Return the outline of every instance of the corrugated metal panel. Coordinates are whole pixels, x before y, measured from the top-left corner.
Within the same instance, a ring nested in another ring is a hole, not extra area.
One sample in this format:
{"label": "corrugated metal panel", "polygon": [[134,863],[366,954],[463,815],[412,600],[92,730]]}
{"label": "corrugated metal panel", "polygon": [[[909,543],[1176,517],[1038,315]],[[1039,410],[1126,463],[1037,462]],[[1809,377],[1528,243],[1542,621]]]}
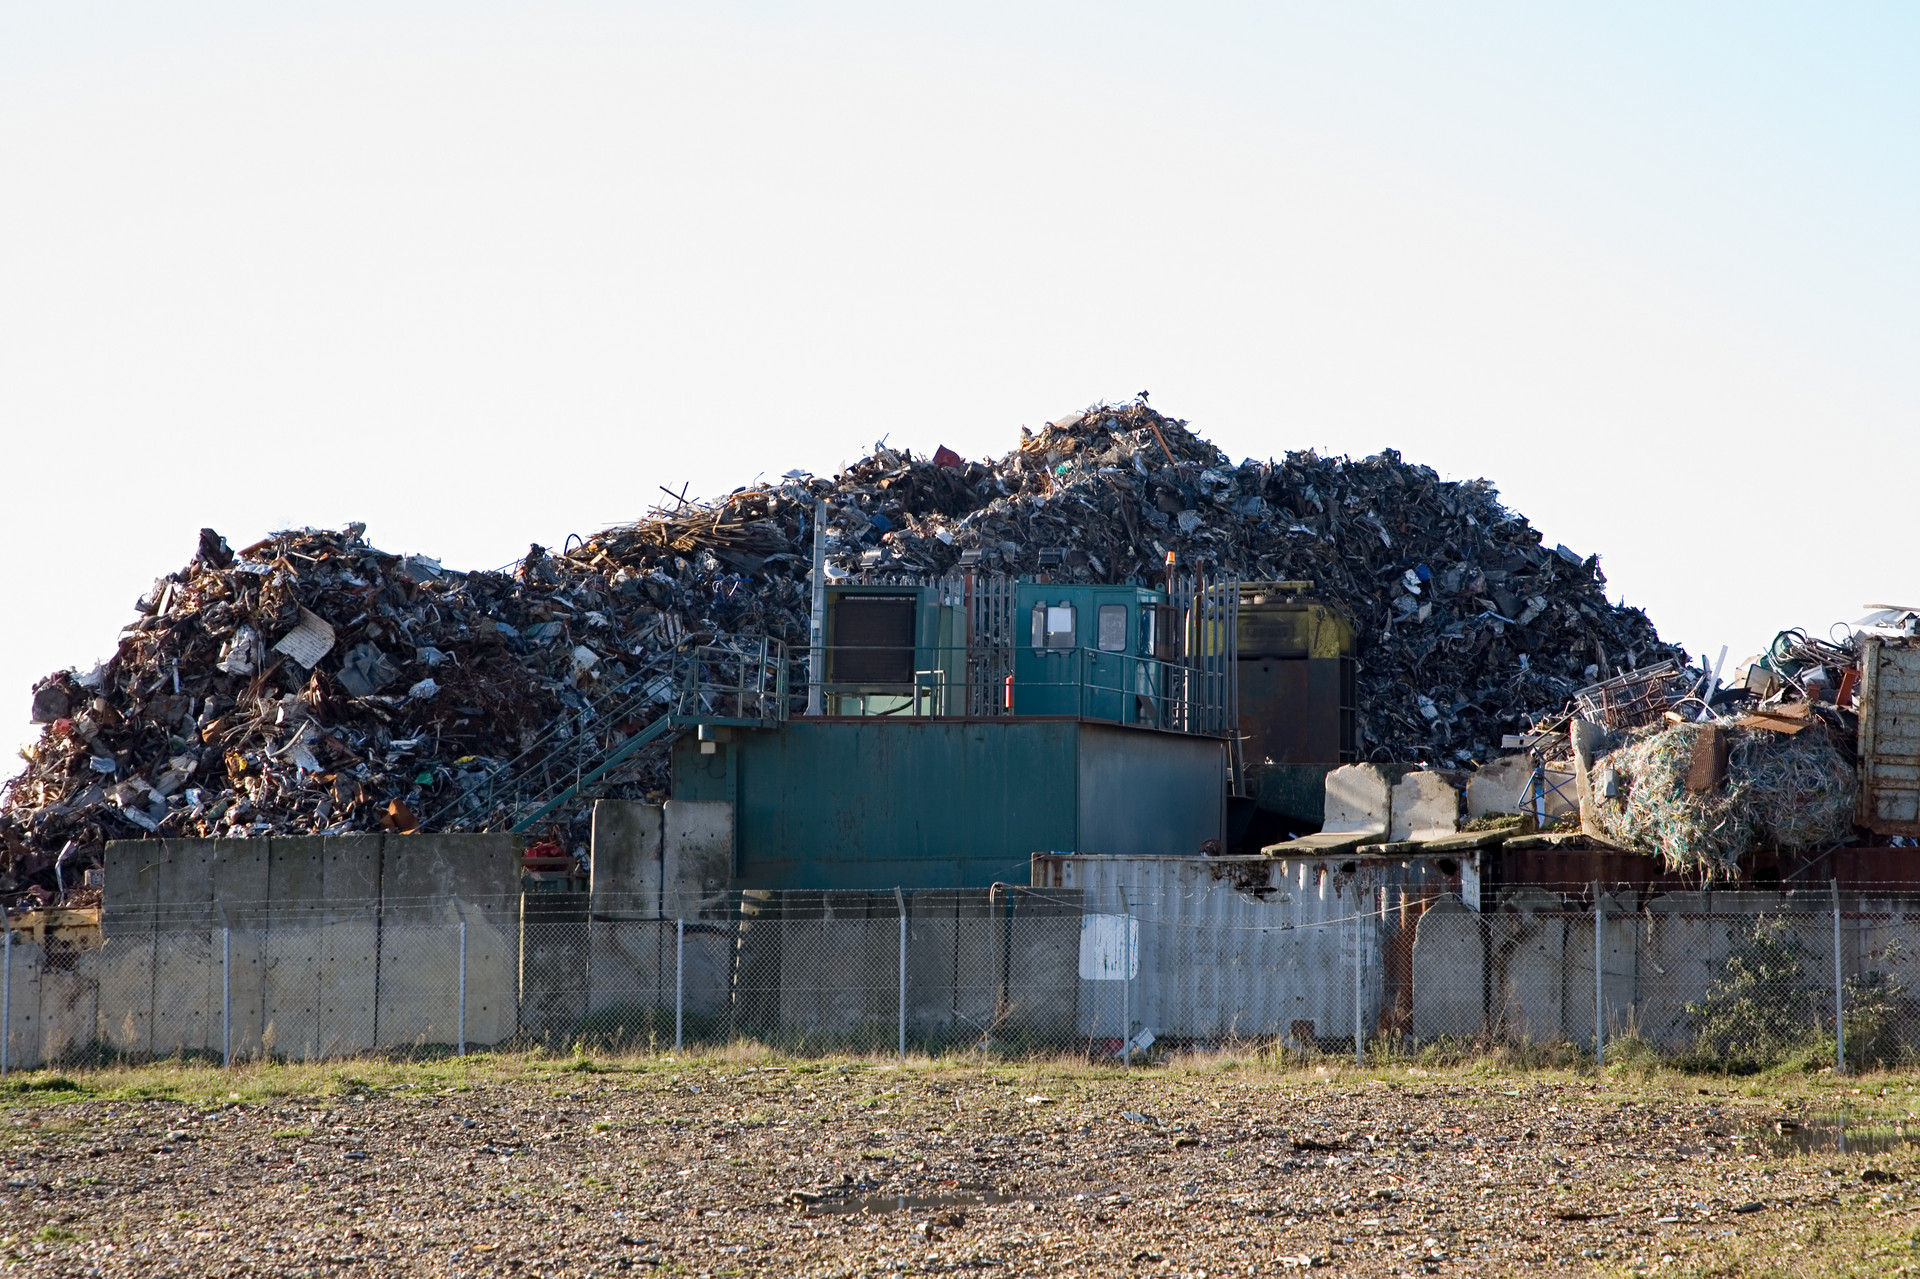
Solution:
{"label": "corrugated metal panel", "polygon": [[[1082,973],[1101,968],[1114,976],[1080,983],[1079,1033],[1096,1040],[1121,1038],[1124,1006],[1129,1038],[1144,1027],[1160,1039],[1206,1042],[1245,1039],[1353,1041],[1356,953],[1359,972],[1361,1021],[1365,1035],[1402,1030],[1411,1011],[1411,944],[1419,914],[1444,892],[1463,892],[1477,905],[1477,876],[1470,861],[1447,876],[1423,859],[1369,858],[1292,859],[1035,855],[1032,870],[1035,887],[1078,891],[1084,902]],[[1120,955],[1087,955],[1085,947],[1110,950],[1129,933],[1123,921],[1131,915],[1137,952],[1128,982]]]}
{"label": "corrugated metal panel", "polygon": [[1857,824],[1883,835],[1920,835],[1920,644],[1867,636],[1862,643],[1859,739],[1860,779]]}

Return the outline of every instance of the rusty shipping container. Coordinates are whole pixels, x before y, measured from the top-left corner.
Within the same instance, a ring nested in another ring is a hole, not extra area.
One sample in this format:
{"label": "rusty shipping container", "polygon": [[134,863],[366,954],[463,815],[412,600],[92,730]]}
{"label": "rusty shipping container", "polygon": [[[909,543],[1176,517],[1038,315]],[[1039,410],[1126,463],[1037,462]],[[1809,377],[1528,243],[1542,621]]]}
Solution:
{"label": "rusty shipping container", "polygon": [[1856,824],[1882,835],[1920,836],[1920,641],[1867,636],[1862,639],[1860,662],[1862,675],[1859,697],[1859,794]]}

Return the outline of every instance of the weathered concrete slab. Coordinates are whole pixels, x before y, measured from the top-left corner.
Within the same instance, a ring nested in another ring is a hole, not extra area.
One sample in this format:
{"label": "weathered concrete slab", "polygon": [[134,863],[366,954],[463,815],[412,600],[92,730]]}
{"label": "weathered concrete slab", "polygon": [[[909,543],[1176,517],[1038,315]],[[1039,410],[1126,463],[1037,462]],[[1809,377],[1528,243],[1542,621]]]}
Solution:
{"label": "weathered concrete slab", "polygon": [[336,909],[336,918],[318,928],[317,1055],[329,1057],[366,1051],[376,1044],[379,970],[378,965],[380,926],[377,906],[370,904]]}
{"label": "weathered concrete slab", "polygon": [[591,889],[596,913],[657,917],[662,915],[664,812],[660,805],[616,800],[598,800],[592,810]]}
{"label": "weathered concrete slab", "polygon": [[663,807],[662,875],[664,888],[663,915],[684,918],[723,919],[728,917],[728,891],[732,883],[734,859],[734,806],[728,803],[669,800]]}
{"label": "weathered concrete slab", "polygon": [[220,1049],[220,984],[218,931],[174,929],[156,932],[153,941],[153,1051],[164,1056],[197,1054]]}
{"label": "weathered concrete slab", "polygon": [[97,1029],[99,978],[98,965],[100,951],[94,950],[74,954],[68,967],[42,967],[39,996],[40,1038],[41,1050],[38,1058],[42,1064],[55,1064],[83,1053],[95,1044]]}
{"label": "weathered concrete slab", "polygon": [[459,919],[450,902],[441,904],[438,920],[410,910],[405,918],[384,920],[380,932],[380,973],[375,1041],[380,1048],[455,1046],[459,1038],[460,942]]}
{"label": "weathered concrete slab", "polygon": [[99,954],[98,1037],[103,1045],[113,1051],[131,1055],[154,1053],[153,1027],[154,987],[154,936],[150,930],[108,935]]}
{"label": "weathered concrete slab", "polygon": [[517,928],[499,923],[499,913],[483,911],[467,912],[468,930],[466,1016],[469,1045],[490,1046],[504,1043],[513,1037],[517,1023],[517,991],[518,961]]}
{"label": "weathered concrete slab", "polygon": [[[791,892],[783,895],[778,969],[773,978],[777,992],[777,1026],[784,1034],[800,1038],[858,1037],[877,1043],[891,1043],[897,1031],[899,915],[892,894],[868,894]],[[755,973],[747,980],[766,980],[766,974]]]}
{"label": "weathered concrete slab", "polygon": [[11,1069],[33,1069],[44,1062],[45,1021],[42,1010],[42,972],[46,954],[41,946],[15,938],[8,973],[10,983],[6,995],[8,1018],[7,1036],[8,1064]]}
{"label": "weathered concrete slab", "polygon": [[262,938],[263,1022],[261,1050],[265,1056],[310,1061],[318,1056],[322,1041],[320,1017],[321,960],[323,924],[284,921],[275,923]]}
{"label": "weathered concrete slab", "polygon": [[1482,975],[1485,963],[1485,944],[1479,914],[1470,910],[1458,896],[1448,893],[1428,907],[1418,920],[1412,952],[1413,1001],[1410,1031],[1417,1040],[1444,1035],[1468,1037],[1480,1035],[1485,1026]]}
{"label": "weathered concrete slab", "polygon": [[1458,830],[1461,801],[1460,791],[1447,778],[1436,772],[1422,770],[1407,773],[1392,788],[1389,839],[1395,841],[1436,839],[1453,834]]}
{"label": "weathered concrete slab", "polygon": [[442,918],[447,901],[458,898],[470,908],[494,912],[502,924],[517,919],[524,837],[511,834],[411,834],[386,836],[382,849],[381,880],[378,893],[387,919],[428,923]]}
{"label": "weathered concrete slab", "polygon": [[520,920],[519,1033],[542,1043],[561,1045],[571,1042],[586,1011],[589,955],[588,920],[589,895],[576,893],[530,893],[523,896]]}
{"label": "weathered concrete slab", "polygon": [[1386,772],[1373,764],[1353,764],[1331,770],[1326,779],[1325,819],[1321,833],[1332,835],[1347,834],[1367,836],[1385,836],[1392,826],[1392,782]]}
{"label": "weathered concrete slab", "polygon": [[1501,911],[1483,916],[1488,935],[1488,959],[1492,989],[1491,1033],[1525,1042],[1557,1042],[1567,1037],[1565,1010],[1567,983],[1565,959],[1567,945],[1566,916],[1556,895],[1542,894],[1511,894]]}

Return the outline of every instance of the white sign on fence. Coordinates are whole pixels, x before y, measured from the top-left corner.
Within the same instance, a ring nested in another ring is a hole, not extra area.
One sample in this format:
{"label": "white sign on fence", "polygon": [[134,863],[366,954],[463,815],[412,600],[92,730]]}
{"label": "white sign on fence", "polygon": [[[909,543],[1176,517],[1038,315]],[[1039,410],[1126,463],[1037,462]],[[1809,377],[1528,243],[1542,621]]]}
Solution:
{"label": "white sign on fence", "polygon": [[1138,920],[1123,915],[1090,914],[1082,916],[1078,975],[1083,981],[1129,980],[1138,976],[1139,956]]}

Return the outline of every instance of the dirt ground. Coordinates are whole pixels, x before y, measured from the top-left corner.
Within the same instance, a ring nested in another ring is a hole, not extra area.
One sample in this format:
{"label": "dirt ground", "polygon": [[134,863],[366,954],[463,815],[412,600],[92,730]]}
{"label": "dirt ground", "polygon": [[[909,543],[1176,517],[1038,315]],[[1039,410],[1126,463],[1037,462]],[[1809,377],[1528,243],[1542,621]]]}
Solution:
{"label": "dirt ground", "polygon": [[[1493,1274],[1886,1274],[1920,1270],[1920,1165],[1896,1131],[1920,1106],[1908,1077],[1715,1081],[1668,1074],[1626,1079],[1494,1068],[1281,1068],[1230,1059],[1144,1070],[754,1059],[735,1056],[575,1063],[525,1058],[219,1071],[181,1067],[13,1078],[0,1091],[6,1169],[0,1243],[10,1273],[58,1275],[875,1275],[971,1272],[1000,1275]],[[1830,1150],[1824,1115],[1851,1110],[1850,1151]]]}

